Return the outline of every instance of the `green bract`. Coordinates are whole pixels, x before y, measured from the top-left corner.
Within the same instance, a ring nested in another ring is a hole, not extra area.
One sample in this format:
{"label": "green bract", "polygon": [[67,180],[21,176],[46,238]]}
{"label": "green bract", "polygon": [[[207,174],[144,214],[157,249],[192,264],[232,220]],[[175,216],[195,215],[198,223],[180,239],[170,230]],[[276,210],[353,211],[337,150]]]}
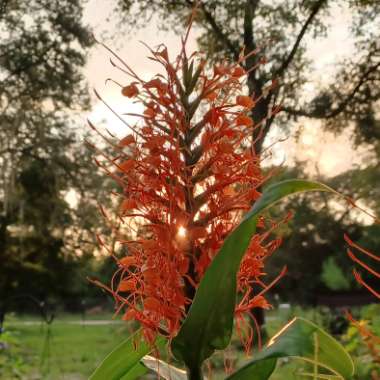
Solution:
{"label": "green bract", "polygon": [[[91,376],[88,380],[132,380],[144,375],[147,371],[147,369],[140,361],[144,356],[151,352],[153,348],[144,342],[141,338],[141,331],[137,331],[136,333],[129,337],[107,356]],[[158,338],[155,344],[157,348],[164,346],[165,340],[162,338]],[[135,342],[139,343],[136,345],[133,343]]]}

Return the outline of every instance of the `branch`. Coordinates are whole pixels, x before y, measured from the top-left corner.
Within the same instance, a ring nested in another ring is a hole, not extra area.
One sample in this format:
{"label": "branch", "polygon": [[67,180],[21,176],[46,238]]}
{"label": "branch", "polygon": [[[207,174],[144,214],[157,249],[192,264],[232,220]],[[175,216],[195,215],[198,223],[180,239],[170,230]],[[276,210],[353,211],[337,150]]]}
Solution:
{"label": "branch", "polygon": [[297,117],[304,117],[320,119],[324,118],[324,116],[316,114],[315,112],[301,109],[295,109],[290,107],[282,106],[280,112],[284,112],[292,116]]}
{"label": "branch", "polygon": [[302,28],[289,54],[277,71],[275,76],[281,76],[286,70],[292,61],[304,36],[309,26],[318,12],[324,4],[325,3],[327,3],[327,0],[318,0],[312,9],[311,13]]}
{"label": "branch", "polygon": [[[246,55],[257,49],[257,46],[255,40],[252,20],[254,19],[257,8],[260,0],[246,0],[243,29],[244,27],[244,44],[245,50],[244,54]],[[249,73],[248,76],[248,86],[250,95],[255,94],[258,96],[262,94],[263,80],[263,76],[256,77],[256,69],[252,69],[257,65],[258,60],[257,55],[255,54],[250,56],[246,59],[245,68]],[[259,103],[256,107],[260,107]]]}
{"label": "branch", "polygon": [[[199,7],[202,11],[207,21],[211,27],[213,31],[216,36],[222,43],[233,55],[236,60],[238,60],[239,56],[239,51],[235,47],[228,37],[218,25],[215,20],[215,19],[210,12],[206,9],[204,4],[203,4],[200,0],[198,4]],[[194,1],[189,0],[185,0],[189,5],[193,7],[196,3],[194,5]]]}
{"label": "branch", "polygon": [[256,49],[256,44],[254,40],[254,37],[252,21],[254,17],[259,1],[260,0],[247,0],[246,2],[244,18],[244,45],[246,49],[246,50],[245,54],[249,54],[252,51]]}
{"label": "branch", "polygon": [[365,83],[366,83],[370,74],[377,71],[377,70],[380,66],[380,62],[375,65],[371,67],[365,72],[356,85],[351,93],[348,95],[346,97],[341,103],[338,107],[331,111],[326,117],[327,118],[332,118],[336,116],[345,110],[345,109],[355,95],[360,89],[361,86]]}
{"label": "branch", "polygon": [[239,52],[232,43],[227,36],[217,24],[211,13],[206,10],[204,4],[201,3],[200,5],[205,16],[207,21],[208,21],[212,28],[215,34],[219,39],[230,51],[233,55],[236,60],[238,60],[239,54]]}
{"label": "branch", "polygon": [[282,111],[294,116],[301,116],[320,119],[329,119],[333,118],[337,116],[344,111],[349,104],[360,89],[362,85],[366,83],[370,74],[377,71],[380,67],[380,62],[375,65],[369,68],[362,76],[353,89],[349,94],[345,96],[342,102],[335,108],[323,114],[316,113],[315,111],[308,111],[297,109],[293,109],[289,107],[282,107]]}

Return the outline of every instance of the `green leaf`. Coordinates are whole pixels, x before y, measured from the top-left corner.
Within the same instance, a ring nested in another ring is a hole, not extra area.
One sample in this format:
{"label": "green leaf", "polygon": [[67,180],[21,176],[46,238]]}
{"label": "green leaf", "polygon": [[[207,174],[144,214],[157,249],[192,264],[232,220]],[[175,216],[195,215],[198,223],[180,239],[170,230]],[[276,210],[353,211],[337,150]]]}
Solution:
{"label": "green leaf", "polygon": [[146,355],[141,361],[146,367],[152,370],[158,374],[158,375],[166,380],[187,380],[187,375],[186,371],[180,369],[170,365],[167,363],[152,356]]}
{"label": "green leaf", "polygon": [[[141,329],[129,337],[107,356],[91,376],[88,380],[132,380],[147,373],[147,368],[139,362],[144,356],[151,352],[153,348],[141,339]],[[155,347],[158,348],[163,347],[166,342],[165,338],[159,337],[155,343]],[[138,343],[136,348],[134,342],[138,342]]]}
{"label": "green leaf", "polygon": [[[255,355],[254,359],[226,378],[226,380],[268,380],[273,371],[277,359],[283,357],[297,357],[310,362],[316,366],[328,371],[332,374],[331,378],[340,379],[350,379],[354,373],[354,368],[353,361],[345,350],[336,340],[310,321],[297,317],[290,322],[271,339],[267,347]],[[257,373],[265,374],[258,377],[257,378]]]}
{"label": "green leaf", "polygon": [[269,379],[271,375],[275,370],[276,366],[277,359],[271,358],[267,359],[263,359],[256,362],[252,365],[252,368],[247,365],[247,367],[243,367],[232,374],[225,379],[231,380],[229,379],[236,380],[264,380]]}
{"label": "green leaf", "polygon": [[172,341],[172,351],[177,358],[183,360],[188,368],[195,371],[200,368],[201,363],[206,359],[217,349],[221,350],[227,347],[231,338],[236,297],[237,274],[242,259],[252,237],[256,230],[257,219],[263,211],[287,196],[297,193],[309,191],[324,191],[338,194],[336,191],[320,183],[302,180],[286,180],[268,187],[252,208],[245,216],[239,225],[226,239],[222,247],[206,272],[196,292],[192,305],[184,322],[178,334]]}

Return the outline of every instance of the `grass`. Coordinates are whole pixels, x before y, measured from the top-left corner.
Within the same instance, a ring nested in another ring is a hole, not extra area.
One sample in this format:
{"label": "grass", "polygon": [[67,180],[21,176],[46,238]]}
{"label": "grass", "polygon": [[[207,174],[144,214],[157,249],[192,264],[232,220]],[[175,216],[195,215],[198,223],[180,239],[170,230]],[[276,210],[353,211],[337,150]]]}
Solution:
{"label": "grass", "polygon": [[74,324],[73,320],[78,321],[80,317],[67,315],[62,319],[55,320],[49,328],[39,323],[33,318],[27,318],[38,323],[34,324],[25,324],[25,318],[18,319],[13,318],[5,324],[6,331],[12,342],[6,360],[0,363],[0,380],[6,380],[20,379],[31,380],[43,379],[48,380],[56,380],[60,379],[71,380],[79,380],[86,379],[106,355],[128,335],[128,331],[124,324],[88,325]]}

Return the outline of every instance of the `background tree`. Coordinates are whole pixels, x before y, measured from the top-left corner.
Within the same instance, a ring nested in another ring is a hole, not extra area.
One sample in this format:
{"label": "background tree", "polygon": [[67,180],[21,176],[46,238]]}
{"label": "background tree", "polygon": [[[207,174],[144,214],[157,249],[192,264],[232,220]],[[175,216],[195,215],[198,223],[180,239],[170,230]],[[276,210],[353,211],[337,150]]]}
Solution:
{"label": "background tree", "polygon": [[[317,196],[306,195],[292,200],[287,204],[279,205],[271,213],[271,218],[279,218],[287,212],[292,212],[293,218],[276,233],[283,237],[283,242],[273,256],[268,260],[266,268],[269,274],[274,278],[284,265],[288,265],[288,274],[281,281],[281,285],[272,291],[277,294],[284,300],[304,304],[315,304],[319,296],[336,292],[354,291],[358,290],[357,284],[352,277],[352,261],[346,254],[347,246],[343,238],[344,234],[376,251],[380,248],[379,234],[380,228],[378,224],[372,223],[371,217],[364,217],[360,211],[333,197],[327,197],[323,195]],[[318,180],[335,188],[342,193],[348,193],[348,189],[356,200],[364,200],[372,210],[378,210],[377,184],[379,176],[372,178],[379,171],[370,167],[363,170],[355,170],[330,178],[320,176]],[[307,176],[299,166],[294,168],[284,168],[274,181],[294,178],[301,178]],[[373,282],[369,275],[367,281]],[[302,288],[298,285],[302,281]]]}
{"label": "background tree", "polygon": [[[102,218],[92,217],[105,189],[99,190],[99,184],[102,180],[81,140],[84,134],[77,131],[78,123],[83,131],[83,120],[78,118],[79,113],[89,108],[89,96],[81,72],[86,60],[86,52],[93,42],[90,31],[82,22],[82,2],[78,0],[55,0],[7,1],[3,0],[0,5],[0,211],[0,299],[13,294],[28,292],[43,298],[51,296],[65,298],[81,290],[77,283],[86,283],[85,274],[79,271],[80,256],[94,252],[96,228],[101,228]],[[76,196],[69,202],[65,197],[70,191]]]}

